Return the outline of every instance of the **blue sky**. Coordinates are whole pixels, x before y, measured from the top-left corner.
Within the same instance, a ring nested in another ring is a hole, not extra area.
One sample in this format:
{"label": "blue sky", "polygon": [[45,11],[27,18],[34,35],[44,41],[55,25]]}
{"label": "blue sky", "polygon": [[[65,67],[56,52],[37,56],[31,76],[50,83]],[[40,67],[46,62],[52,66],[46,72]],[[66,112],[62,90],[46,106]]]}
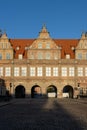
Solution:
{"label": "blue sky", "polygon": [[9,38],[37,38],[39,33],[40,32],[43,25],[44,24],[46,24],[46,26],[49,32],[50,32],[50,36],[53,38],[59,38],[57,39],[66,38],[79,38],[81,37],[81,33],[85,31],[86,33],[87,29],[87,0],[0,0],[0,29],[5,30]]}

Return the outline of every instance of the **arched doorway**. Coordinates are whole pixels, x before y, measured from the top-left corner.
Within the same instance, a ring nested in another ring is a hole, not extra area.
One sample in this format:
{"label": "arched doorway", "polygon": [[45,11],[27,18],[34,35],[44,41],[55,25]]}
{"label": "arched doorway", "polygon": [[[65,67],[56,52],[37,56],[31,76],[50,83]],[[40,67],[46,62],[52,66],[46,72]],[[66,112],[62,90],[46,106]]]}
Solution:
{"label": "arched doorway", "polygon": [[69,98],[73,98],[73,87],[69,85],[66,85],[63,89],[63,97]]}
{"label": "arched doorway", "polygon": [[47,92],[47,97],[55,97],[56,99],[57,95],[57,89],[54,85],[50,85],[49,87],[48,85]]}
{"label": "arched doorway", "polygon": [[41,87],[37,85],[34,85],[31,90],[31,97],[34,98],[40,98],[42,96]]}
{"label": "arched doorway", "polygon": [[18,98],[25,98],[25,90],[24,86],[20,85],[16,87],[15,92],[15,97]]}

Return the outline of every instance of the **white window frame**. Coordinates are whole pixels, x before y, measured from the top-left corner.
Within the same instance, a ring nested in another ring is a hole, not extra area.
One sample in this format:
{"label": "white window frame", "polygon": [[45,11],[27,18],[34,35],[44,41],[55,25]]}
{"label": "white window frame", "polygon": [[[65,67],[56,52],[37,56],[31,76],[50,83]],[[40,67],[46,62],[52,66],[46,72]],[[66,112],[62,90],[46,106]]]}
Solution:
{"label": "white window frame", "polygon": [[21,76],[27,76],[27,68],[25,67],[21,67]]}
{"label": "white window frame", "polygon": [[78,76],[83,76],[83,68],[82,67],[78,67]]}
{"label": "white window frame", "polygon": [[42,76],[43,74],[42,67],[37,67],[37,76]]}
{"label": "white window frame", "polygon": [[5,76],[11,76],[11,67],[6,67],[5,70]]}
{"label": "white window frame", "polygon": [[30,67],[30,76],[35,76],[36,75],[36,71],[35,67]]}
{"label": "white window frame", "polygon": [[47,60],[51,59],[51,56],[49,52],[47,52],[46,55],[46,59],[49,59]]}
{"label": "white window frame", "polygon": [[51,67],[46,67],[46,76],[51,76]]}
{"label": "white window frame", "polygon": [[20,60],[23,59],[23,55],[21,54],[19,54],[18,56],[18,60],[19,58]]}
{"label": "white window frame", "polygon": [[67,67],[63,67],[61,68],[62,72],[62,76],[67,76]]}
{"label": "white window frame", "polygon": [[40,43],[42,42],[38,43],[38,49],[42,49],[42,43]]}
{"label": "white window frame", "polygon": [[14,76],[19,76],[20,72],[20,68],[18,67],[14,67]]}
{"label": "white window frame", "polygon": [[53,67],[53,76],[58,76],[58,67]]}
{"label": "white window frame", "polygon": [[85,69],[85,76],[87,76],[87,66]]}
{"label": "white window frame", "polygon": [[73,67],[69,67],[69,76],[74,76],[75,74],[75,68]]}

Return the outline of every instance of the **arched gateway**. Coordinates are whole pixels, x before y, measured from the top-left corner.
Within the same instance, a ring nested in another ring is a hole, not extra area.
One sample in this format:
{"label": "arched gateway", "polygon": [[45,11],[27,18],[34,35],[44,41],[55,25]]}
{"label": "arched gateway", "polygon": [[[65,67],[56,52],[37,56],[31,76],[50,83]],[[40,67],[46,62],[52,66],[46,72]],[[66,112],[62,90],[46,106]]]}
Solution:
{"label": "arched gateway", "polygon": [[69,98],[73,98],[73,87],[69,85],[66,85],[63,89],[63,97]]}
{"label": "arched gateway", "polygon": [[56,98],[57,96],[57,89],[54,85],[50,85],[49,87],[48,85],[47,92],[47,97],[52,97]]}
{"label": "arched gateway", "polygon": [[41,87],[38,85],[34,85],[31,90],[31,97],[34,98],[40,98],[42,96]]}
{"label": "arched gateway", "polygon": [[18,98],[25,98],[25,90],[24,86],[20,85],[18,85],[15,89],[15,97]]}

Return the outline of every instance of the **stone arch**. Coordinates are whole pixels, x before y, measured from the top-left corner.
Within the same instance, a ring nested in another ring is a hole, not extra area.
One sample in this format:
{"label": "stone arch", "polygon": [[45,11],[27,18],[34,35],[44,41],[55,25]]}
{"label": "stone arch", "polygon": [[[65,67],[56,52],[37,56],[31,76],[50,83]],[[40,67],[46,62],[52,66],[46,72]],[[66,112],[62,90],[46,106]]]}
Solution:
{"label": "stone arch", "polygon": [[63,97],[69,98],[73,98],[73,95],[74,91],[72,86],[68,85],[66,85],[65,87],[64,85],[63,92]]}
{"label": "stone arch", "polygon": [[18,98],[25,98],[25,87],[21,85],[18,85],[15,89],[15,97]]}
{"label": "stone arch", "polygon": [[57,95],[57,87],[53,85],[51,85],[47,87],[47,97],[55,97],[56,99]]}
{"label": "stone arch", "polygon": [[38,85],[34,85],[31,89],[31,97],[34,98],[40,98],[42,95],[41,87]]}

